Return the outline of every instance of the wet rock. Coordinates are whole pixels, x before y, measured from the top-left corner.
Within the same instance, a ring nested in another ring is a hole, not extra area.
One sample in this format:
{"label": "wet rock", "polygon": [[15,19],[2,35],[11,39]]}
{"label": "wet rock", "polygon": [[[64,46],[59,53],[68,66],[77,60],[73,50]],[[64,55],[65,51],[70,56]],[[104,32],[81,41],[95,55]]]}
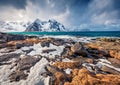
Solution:
{"label": "wet rock", "polygon": [[42,53],[47,53],[52,52],[57,50],[55,49],[45,49],[47,50],[43,50]]}

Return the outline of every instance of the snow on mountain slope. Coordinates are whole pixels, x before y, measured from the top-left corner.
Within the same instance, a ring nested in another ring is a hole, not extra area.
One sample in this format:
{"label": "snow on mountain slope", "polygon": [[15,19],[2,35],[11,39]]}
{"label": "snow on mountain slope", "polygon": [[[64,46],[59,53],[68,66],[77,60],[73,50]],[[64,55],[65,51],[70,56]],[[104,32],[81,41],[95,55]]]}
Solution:
{"label": "snow on mountain slope", "polygon": [[65,27],[60,23],[55,20],[43,21],[38,20],[40,19],[36,19],[33,23],[28,26],[25,31],[29,32],[32,31],[43,31],[52,32],[57,31],[57,32],[61,31],[65,31]]}
{"label": "snow on mountain slope", "polygon": [[26,28],[30,23],[31,22],[12,22],[8,21],[4,22],[5,21],[0,21],[0,31],[3,32],[20,32],[25,30]]}

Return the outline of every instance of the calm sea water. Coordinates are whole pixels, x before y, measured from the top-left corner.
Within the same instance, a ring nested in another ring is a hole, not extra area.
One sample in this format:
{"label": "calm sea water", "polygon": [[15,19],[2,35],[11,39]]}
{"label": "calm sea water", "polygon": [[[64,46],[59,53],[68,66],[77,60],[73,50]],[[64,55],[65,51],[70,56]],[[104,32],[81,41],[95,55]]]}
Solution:
{"label": "calm sea water", "polygon": [[120,31],[93,31],[95,32],[91,31],[89,32],[11,32],[9,33],[16,34],[29,35],[35,35],[39,36],[37,35],[41,36],[45,35],[50,36],[48,35],[57,36],[63,35],[74,36],[87,37],[120,37]]}

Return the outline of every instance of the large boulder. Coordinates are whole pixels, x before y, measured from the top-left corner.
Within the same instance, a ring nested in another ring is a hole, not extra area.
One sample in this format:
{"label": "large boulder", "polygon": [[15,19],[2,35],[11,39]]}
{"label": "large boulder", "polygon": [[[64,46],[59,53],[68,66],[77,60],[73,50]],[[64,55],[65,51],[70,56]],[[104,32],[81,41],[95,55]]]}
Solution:
{"label": "large boulder", "polygon": [[79,43],[75,43],[71,48],[71,51],[76,54],[84,56],[87,56],[87,54],[82,44],[78,42]]}

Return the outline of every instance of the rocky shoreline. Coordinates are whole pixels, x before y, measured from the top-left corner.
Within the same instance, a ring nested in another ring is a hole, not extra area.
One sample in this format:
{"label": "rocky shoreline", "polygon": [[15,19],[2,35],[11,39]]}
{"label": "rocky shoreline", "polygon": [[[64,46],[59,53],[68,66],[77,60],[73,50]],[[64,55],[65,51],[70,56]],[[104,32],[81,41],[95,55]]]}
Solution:
{"label": "rocky shoreline", "polygon": [[120,85],[120,38],[98,38],[86,40],[87,42],[82,41],[80,38],[76,38],[76,40],[72,38],[68,38],[64,39],[60,38],[42,37],[31,36],[15,35],[3,33],[0,33],[0,85]]}

